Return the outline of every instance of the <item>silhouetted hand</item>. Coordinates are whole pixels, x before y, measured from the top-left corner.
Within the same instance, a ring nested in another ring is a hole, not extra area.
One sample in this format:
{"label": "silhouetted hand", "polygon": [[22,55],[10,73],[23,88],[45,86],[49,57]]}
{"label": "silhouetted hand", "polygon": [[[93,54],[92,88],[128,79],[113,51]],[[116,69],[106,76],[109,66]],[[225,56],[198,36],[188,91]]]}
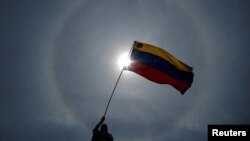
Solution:
{"label": "silhouetted hand", "polygon": [[101,118],[101,122],[104,122],[105,118],[104,116]]}

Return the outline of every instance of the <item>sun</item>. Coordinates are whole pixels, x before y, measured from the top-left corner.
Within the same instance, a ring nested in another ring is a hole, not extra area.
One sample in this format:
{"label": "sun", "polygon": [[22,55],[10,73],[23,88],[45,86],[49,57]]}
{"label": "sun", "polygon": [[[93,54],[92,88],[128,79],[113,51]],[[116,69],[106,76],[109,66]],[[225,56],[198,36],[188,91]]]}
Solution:
{"label": "sun", "polygon": [[128,57],[128,53],[124,53],[120,55],[117,61],[118,66],[120,69],[124,69],[123,68],[125,65],[126,67],[129,66],[130,62],[131,64],[131,61]]}

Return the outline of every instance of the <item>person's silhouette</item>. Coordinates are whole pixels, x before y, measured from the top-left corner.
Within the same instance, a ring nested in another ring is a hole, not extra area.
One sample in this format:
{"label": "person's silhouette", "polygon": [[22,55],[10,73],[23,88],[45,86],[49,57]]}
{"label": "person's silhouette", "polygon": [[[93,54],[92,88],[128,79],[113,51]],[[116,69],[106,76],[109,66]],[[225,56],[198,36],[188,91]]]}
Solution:
{"label": "person's silhouette", "polygon": [[[113,141],[113,139],[112,135],[108,132],[108,128],[106,124],[103,124],[103,123],[105,119],[105,117],[102,117],[101,121],[99,122],[93,130],[93,134],[92,139],[91,141]],[[99,127],[101,126],[101,128]],[[100,128],[100,131],[99,129]]]}

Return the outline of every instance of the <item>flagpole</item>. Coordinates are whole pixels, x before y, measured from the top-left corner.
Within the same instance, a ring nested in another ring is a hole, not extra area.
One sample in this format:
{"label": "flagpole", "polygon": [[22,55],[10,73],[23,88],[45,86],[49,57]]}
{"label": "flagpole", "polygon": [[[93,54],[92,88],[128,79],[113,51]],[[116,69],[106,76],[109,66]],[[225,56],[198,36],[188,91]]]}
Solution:
{"label": "flagpole", "polygon": [[124,66],[120,73],[115,85],[113,89],[110,97],[107,105],[105,110],[104,117],[106,116],[107,111],[110,104],[110,102],[113,96],[118,83],[120,79],[124,69]]}
{"label": "flagpole", "polygon": [[[112,98],[114,94],[116,88],[121,77],[123,72],[126,67],[125,65],[124,65],[121,71],[117,80],[113,89],[110,97],[107,105],[104,113],[103,117],[105,117],[110,104]],[[134,46],[132,46],[129,52],[128,57],[129,59],[132,52],[133,48],[133,47]]]}

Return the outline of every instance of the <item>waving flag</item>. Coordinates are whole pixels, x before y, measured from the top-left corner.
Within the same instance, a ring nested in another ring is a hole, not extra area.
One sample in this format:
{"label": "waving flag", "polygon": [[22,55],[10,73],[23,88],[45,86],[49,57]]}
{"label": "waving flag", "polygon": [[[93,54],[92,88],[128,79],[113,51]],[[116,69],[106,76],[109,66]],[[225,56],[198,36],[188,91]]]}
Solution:
{"label": "waving flag", "polygon": [[193,81],[193,77],[194,75],[192,71],[192,67],[189,66],[177,59],[172,55],[166,51],[158,47],[151,45],[143,43],[138,42],[134,41],[133,48],[130,57],[131,61],[130,65],[126,68],[125,69],[136,73],[154,82],[161,84],[168,84],[172,86],[178,90],[183,94],[184,94],[186,90],[190,87]]}

